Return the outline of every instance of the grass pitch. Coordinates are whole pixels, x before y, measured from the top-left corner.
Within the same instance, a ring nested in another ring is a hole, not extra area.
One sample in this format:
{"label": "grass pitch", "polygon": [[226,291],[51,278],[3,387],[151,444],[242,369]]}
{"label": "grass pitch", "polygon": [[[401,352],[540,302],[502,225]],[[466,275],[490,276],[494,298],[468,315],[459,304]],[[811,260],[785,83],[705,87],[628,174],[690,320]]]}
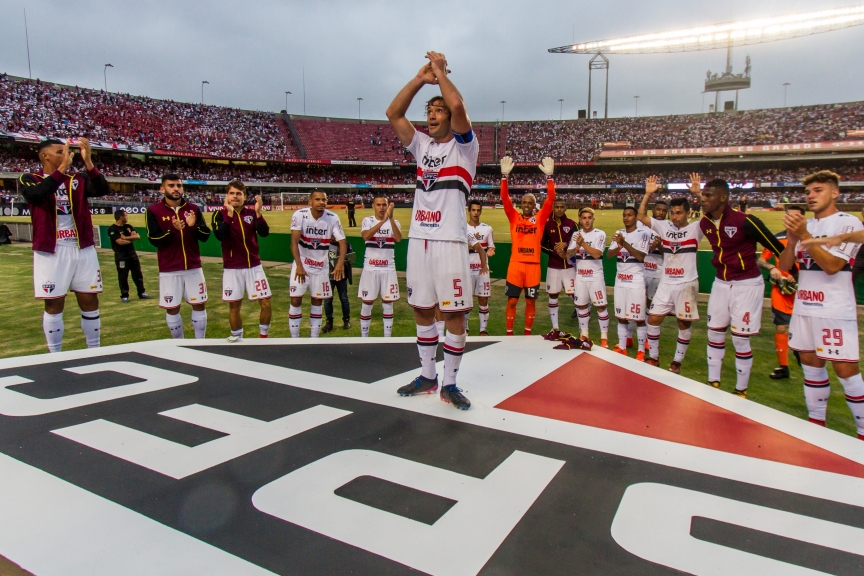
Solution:
{"label": "grass pitch", "polygon": [[[5,304],[0,311],[4,339],[0,357],[47,353],[41,323],[43,304],[33,298],[32,269],[32,253],[27,245],[0,246],[0,300]],[[158,308],[156,300],[139,300],[133,296],[131,303],[121,304],[112,253],[101,252],[99,256],[104,278],[104,291],[100,299],[103,346],[165,338],[169,337],[163,309]],[[807,418],[803,395],[803,374],[792,358],[792,379],[772,382],[767,376],[776,365],[770,312],[763,315],[762,334],[753,338],[754,364],[748,399],[802,418]],[[209,288],[208,319],[208,337],[228,337],[228,306],[220,300],[222,264],[206,262],[203,267]],[[287,315],[289,265],[268,266],[266,271],[274,290],[271,337],[288,337]],[[699,309],[703,320],[695,324],[690,347],[682,371],[683,375],[704,383],[707,374],[706,355],[705,305]],[[832,374],[832,394],[829,400],[828,426],[845,434],[855,435],[854,423],[846,405],[842,388]],[[82,349],[85,345],[74,296],[69,296],[65,315],[64,350]],[[342,330],[340,303],[334,302],[336,326],[333,336],[359,336],[359,301],[356,297],[358,275],[354,274],[354,285],[349,285],[351,329]],[[404,282],[402,282],[403,299],[395,304],[394,336],[416,336],[413,315],[404,298]],[[493,336],[505,333],[504,309],[506,298],[501,287],[493,287],[489,331]],[[661,366],[668,366],[674,352],[677,329],[674,321],[667,319],[661,330]],[[158,293],[158,276],[155,254],[140,253],[147,290],[155,297]],[[243,306],[244,325],[248,336],[257,337],[258,305],[247,301]],[[534,334],[543,334],[551,328],[543,292],[538,300]],[[730,347],[723,368],[722,389],[731,393],[735,382],[734,355]],[[560,328],[573,332],[578,331],[578,322],[570,317],[573,307],[562,299]],[[371,337],[383,336],[380,303],[374,307]],[[184,318],[187,338],[193,337],[189,306],[183,305],[181,314]],[[308,338],[308,300],[306,300],[301,335]],[[516,332],[522,331],[523,308],[520,304],[517,315]],[[599,337],[596,313],[592,313],[591,335]],[[471,333],[476,334],[479,329],[475,311],[470,320]],[[614,345],[616,331],[614,319],[609,326]]]}

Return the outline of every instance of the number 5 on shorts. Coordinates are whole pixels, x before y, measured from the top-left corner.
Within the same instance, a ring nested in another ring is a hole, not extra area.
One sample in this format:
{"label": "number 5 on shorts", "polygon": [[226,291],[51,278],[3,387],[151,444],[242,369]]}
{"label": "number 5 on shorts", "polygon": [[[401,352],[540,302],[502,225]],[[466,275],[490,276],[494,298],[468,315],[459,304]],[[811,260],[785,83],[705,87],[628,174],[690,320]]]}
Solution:
{"label": "number 5 on shorts", "polygon": [[453,282],[454,293],[454,297],[461,297],[463,293],[463,291],[461,285],[461,279],[454,279]]}

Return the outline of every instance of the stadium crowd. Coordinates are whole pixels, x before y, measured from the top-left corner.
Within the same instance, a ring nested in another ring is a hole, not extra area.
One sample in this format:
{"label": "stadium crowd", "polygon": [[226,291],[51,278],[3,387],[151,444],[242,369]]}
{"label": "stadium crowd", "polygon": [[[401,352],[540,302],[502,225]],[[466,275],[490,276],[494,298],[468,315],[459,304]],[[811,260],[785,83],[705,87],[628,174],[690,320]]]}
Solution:
{"label": "stadium crowd", "polygon": [[30,133],[60,137],[82,136],[94,141],[104,141],[125,145],[220,156],[280,159],[289,155],[273,114],[171,101],[81,88],[70,88],[39,81],[17,81],[3,74],[0,78],[0,125],[5,131]]}

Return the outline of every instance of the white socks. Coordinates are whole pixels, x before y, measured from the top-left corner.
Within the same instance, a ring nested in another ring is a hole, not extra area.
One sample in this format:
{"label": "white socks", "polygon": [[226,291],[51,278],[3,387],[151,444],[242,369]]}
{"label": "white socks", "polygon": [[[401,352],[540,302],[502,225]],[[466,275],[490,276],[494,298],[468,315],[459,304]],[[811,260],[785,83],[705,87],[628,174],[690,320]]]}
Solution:
{"label": "white socks", "polygon": [[393,302],[382,302],[382,310],[384,334],[384,338],[388,338],[392,336],[392,332],[394,319]]}
{"label": "white socks", "polygon": [[311,330],[310,337],[313,338],[318,338],[320,332],[322,321],[322,306],[320,305],[317,306],[313,305],[310,308],[310,326]]}
{"label": "white socks", "polygon": [[736,358],[735,362],[737,375],[736,390],[742,391],[747,390],[753,362],[753,356],[749,337],[745,336],[737,336],[733,334],[732,341],[736,351]]}
{"label": "white socks", "polygon": [[49,352],[59,352],[61,351],[64,328],[63,317],[63,313],[55,314],[50,314],[44,311],[43,316],[43,329],[46,339],[46,341]]}
{"label": "white socks", "polygon": [[690,341],[692,333],[692,329],[690,328],[683,330],[679,329],[676,350],[674,357],[674,361],[678,363],[682,363],[686,354]]}
{"label": "white socks", "polygon": [[[644,351],[647,337],[647,333],[648,329],[646,325],[641,326],[637,326],[636,330],[638,351]],[[630,333],[630,337],[632,337],[632,323],[627,325],[631,328],[628,330]]]}
{"label": "white socks", "polygon": [[179,313],[174,315],[166,313],[166,321],[172,338],[179,339],[184,338],[183,327],[183,320]]}
{"label": "white socks", "polygon": [[464,351],[466,339],[466,334],[458,335],[448,332],[444,341],[444,373],[442,386],[456,385],[456,377]]}
{"label": "white socks", "polygon": [[609,317],[608,310],[598,311],[598,319],[600,328],[601,336],[601,340],[608,339],[608,335],[609,325],[610,322]]}
{"label": "white socks", "polygon": [[100,346],[100,341],[101,323],[99,310],[98,309],[94,311],[81,311],[81,328],[85,335],[86,344],[88,348],[96,348]]}
{"label": "white socks", "polygon": [[617,324],[617,333],[619,342],[618,345],[621,349],[625,349],[626,351],[626,347],[628,336],[628,326],[631,324],[625,324],[620,321]]}
{"label": "white socks", "polygon": [[270,324],[259,324],[259,337],[262,338],[267,338],[269,334]]}
{"label": "white socks", "polygon": [[425,378],[434,380],[437,376],[436,364],[437,348],[439,340],[437,326],[435,324],[427,326],[417,325],[416,329],[417,333],[417,343],[421,366],[421,375]]}
{"label": "white socks", "polygon": [[631,322],[626,325],[627,327],[627,332],[628,330],[627,337],[632,340],[634,328],[633,327],[634,324],[635,323]]}
{"label": "white socks", "polygon": [[361,337],[369,337],[369,330],[371,323],[371,317],[373,304],[363,301],[361,305],[360,317]]}
{"label": "white socks", "polygon": [[300,325],[302,317],[302,308],[289,305],[289,312],[288,321],[290,334],[292,338],[298,338],[299,336]]}
{"label": "white socks", "polygon": [[660,326],[655,326],[648,324],[646,333],[649,347],[649,357],[655,360],[659,360],[659,344],[661,328]]}
{"label": "white socks", "polygon": [[192,309],[191,316],[191,321],[193,326],[195,338],[198,339],[202,339],[206,337],[207,315],[207,311],[205,310],[197,311]]}
{"label": "white socks", "polygon": [[243,328],[239,328],[241,329],[235,330],[231,329],[230,332],[232,337],[238,338],[237,339],[237,341],[242,341],[243,337],[243,332],[244,332]]}
{"label": "white socks", "polygon": [[860,373],[848,378],[839,378],[840,381],[844,388],[847,403],[855,421],[859,438],[864,439],[864,382]]}
{"label": "white socks", "polygon": [[830,386],[828,374],[826,367],[820,368],[802,365],[802,369],[804,374],[804,386],[805,400],[810,421],[825,426],[828,399],[830,395]]}
{"label": "white socks", "polygon": [[589,333],[590,308],[583,309],[577,309],[578,319],[581,334],[580,335],[587,338]]}
{"label": "white socks", "polygon": [[480,306],[479,308],[480,332],[484,332],[487,331],[488,324],[489,318],[489,309],[488,305],[486,306]]}
{"label": "white socks", "polygon": [[709,328],[708,331],[707,359],[708,369],[708,382],[719,382],[721,379],[721,373],[722,363],[725,356],[725,347],[726,335],[725,331],[722,332],[713,330]]}
{"label": "white socks", "polygon": [[548,295],[548,308],[552,326],[552,330],[559,330],[558,309],[559,305],[558,300],[558,295],[557,294],[553,295]]}

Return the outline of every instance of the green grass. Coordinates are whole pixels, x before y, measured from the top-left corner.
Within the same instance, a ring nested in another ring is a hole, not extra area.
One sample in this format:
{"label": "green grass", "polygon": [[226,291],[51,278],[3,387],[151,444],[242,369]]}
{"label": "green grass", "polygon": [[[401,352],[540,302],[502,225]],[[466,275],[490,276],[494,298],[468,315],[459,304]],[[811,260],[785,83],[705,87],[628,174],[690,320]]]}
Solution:
{"label": "green grass", "polygon": [[[4,327],[4,343],[0,357],[46,353],[41,323],[43,304],[32,297],[32,255],[28,246],[0,246],[0,300],[6,304],[0,312],[0,321]],[[135,298],[128,304],[121,303],[111,253],[99,253],[105,283],[100,302],[102,322],[102,344],[107,346],[169,337],[164,311],[158,308],[156,300],[142,301]],[[807,418],[803,395],[803,379],[801,371],[792,359],[792,379],[774,382],[766,376],[776,365],[770,313],[763,315],[762,335],[752,339],[754,354],[754,367],[747,398],[801,418]],[[228,307],[219,299],[222,271],[221,263],[204,263],[204,273],[209,285],[208,336],[214,338],[228,336]],[[286,265],[267,267],[267,274],[274,289],[271,337],[287,337],[288,279],[290,268]],[[707,340],[704,321],[696,323],[682,374],[701,382],[705,381],[707,370],[705,361]],[[855,435],[855,426],[844,400],[842,388],[832,374],[832,394],[830,398],[828,426],[843,433]],[[64,350],[82,349],[85,345],[74,297],[70,296],[65,315]],[[334,303],[336,326],[332,336],[359,336],[359,302],[356,297],[356,286],[359,276],[355,274],[354,285],[349,286],[352,328],[348,330],[341,329],[341,310],[338,301]],[[504,307],[506,300],[502,288],[493,286],[489,332],[493,335],[505,334]],[[395,304],[394,336],[414,336],[416,332],[411,310],[404,298]],[[677,333],[674,321],[668,319],[664,323],[661,338],[661,366],[668,366],[674,352]],[[141,262],[147,288],[154,297],[158,292],[158,274],[154,255],[141,254]],[[734,355],[730,342],[723,369],[722,389],[731,392],[735,382]],[[551,329],[543,292],[538,301],[534,334],[542,334]],[[244,302],[243,319],[248,335],[255,337],[258,314],[257,304]],[[578,321],[569,319],[573,307],[561,300],[561,329],[578,332]],[[373,310],[372,336],[383,336],[379,302]],[[182,309],[188,339],[193,336],[189,316],[191,308],[185,304]],[[301,335],[308,336],[308,300],[306,300]],[[476,312],[471,316],[470,327],[474,335],[479,330]],[[516,331],[522,330],[523,307],[519,306]],[[592,314],[591,335],[598,336],[596,314]],[[613,345],[616,333],[614,319],[609,327]],[[706,318],[705,306],[700,306],[700,317]],[[404,280],[401,289],[405,295]]]}

